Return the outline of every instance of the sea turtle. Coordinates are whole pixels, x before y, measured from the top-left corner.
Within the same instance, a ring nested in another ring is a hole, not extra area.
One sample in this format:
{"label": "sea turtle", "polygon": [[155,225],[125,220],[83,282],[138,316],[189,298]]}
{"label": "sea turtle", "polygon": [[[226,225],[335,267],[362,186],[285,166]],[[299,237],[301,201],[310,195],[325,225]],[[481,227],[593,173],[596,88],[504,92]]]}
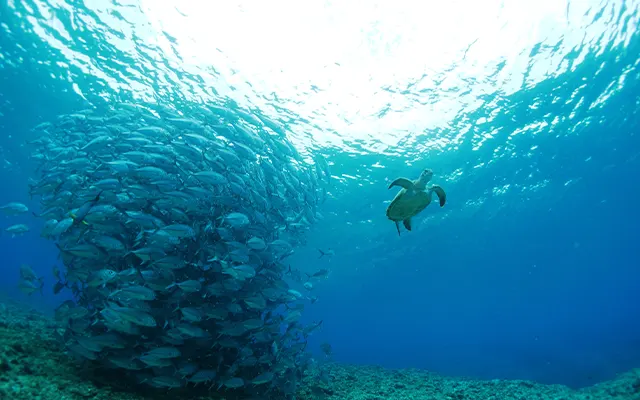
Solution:
{"label": "sea turtle", "polygon": [[406,229],[411,231],[411,218],[419,213],[430,204],[434,191],[439,199],[440,206],[443,207],[446,202],[446,192],[439,186],[433,185],[427,189],[426,186],[433,176],[433,172],[429,169],[425,169],[418,178],[414,181],[402,177],[395,180],[389,185],[389,189],[395,186],[399,186],[403,188],[395,197],[387,209],[386,214],[389,219],[395,222],[399,236],[400,230],[399,222],[402,221]]}

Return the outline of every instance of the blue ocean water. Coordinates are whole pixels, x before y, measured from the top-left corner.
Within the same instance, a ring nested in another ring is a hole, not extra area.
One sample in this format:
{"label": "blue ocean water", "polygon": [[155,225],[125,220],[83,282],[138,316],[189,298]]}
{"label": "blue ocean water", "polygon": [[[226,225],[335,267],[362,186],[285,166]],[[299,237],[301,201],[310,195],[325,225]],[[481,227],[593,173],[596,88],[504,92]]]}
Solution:
{"label": "blue ocean water", "polygon": [[[36,211],[39,203],[29,198],[27,184],[37,164],[29,159],[33,126],[79,109],[119,101],[171,101],[178,107],[192,103],[231,104],[270,116],[288,127],[290,140],[306,155],[322,154],[330,163],[333,180],[328,199],[320,210],[324,217],[308,234],[308,242],[289,262],[307,272],[329,267],[331,276],[315,288],[319,301],[305,309],[305,321],[323,320],[323,329],[312,337],[312,350],[329,341],[336,361],[390,367],[418,367],[449,375],[533,380],[580,387],[611,378],[640,364],[640,278],[638,240],[640,216],[635,199],[640,193],[640,84],[639,1],[548,2],[513,5],[492,2],[480,6],[461,1],[435,9],[408,2],[372,2],[351,9],[343,3],[317,2],[304,7],[288,1],[271,7],[255,2],[214,7],[204,2],[86,1],[4,1],[0,7],[0,122],[3,170],[0,203],[20,200]],[[64,298],[50,294],[58,249],[37,234],[42,221],[26,216],[6,218],[3,228],[19,221],[30,225],[32,231],[22,237],[1,236],[3,292],[49,311]],[[384,211],[396,192],[386,187],[397,176],[416,178],[424,167],[434,169],[434,181],[447,189],[448,203],[442,210],[431,204],[414,222],[414,230],[399,236]],[[47,278],[46,294],[27,296],[16,289],[19,264],[28,263]],[[331,248],[336,255],[318,258],[318,250]]]}

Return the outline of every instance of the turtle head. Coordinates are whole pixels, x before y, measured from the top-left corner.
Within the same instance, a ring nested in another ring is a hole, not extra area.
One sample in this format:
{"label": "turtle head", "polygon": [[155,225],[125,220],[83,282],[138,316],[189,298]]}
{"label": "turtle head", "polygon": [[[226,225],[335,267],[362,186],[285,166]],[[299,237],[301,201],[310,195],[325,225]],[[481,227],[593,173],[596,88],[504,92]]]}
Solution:
{"label": "turtle head", "polygon": [[423,187],[425,187],[428,182],[430,181],[433,176],[433,171],[430,169],[426,169],[422,171],[418,180],[418,184]]}

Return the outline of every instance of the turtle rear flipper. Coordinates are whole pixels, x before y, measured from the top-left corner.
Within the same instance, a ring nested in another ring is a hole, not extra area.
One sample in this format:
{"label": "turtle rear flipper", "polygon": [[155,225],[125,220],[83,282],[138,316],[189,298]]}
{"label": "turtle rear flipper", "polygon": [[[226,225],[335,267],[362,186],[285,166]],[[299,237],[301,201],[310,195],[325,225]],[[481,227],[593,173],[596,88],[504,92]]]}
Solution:
{"label": "turtle rear flipper", "polygon": [[411,231],[411,218],[408,218],[403,221],[403,224],[408,231]]}
{"label": "turtle rear flipper", "polygon": [[400,235],[401,237],[400,226],[398,221],[395,221],[395,223],[399,237]]}
{"label": "turtle rear flipper", "polygon": [[439,199],[439,203],[442,208],[445,205],[446,201],[446,195],[445,191],[439,186],[435,185],[431,187],[431,191],[435,192]]}
{"label": "turtle rear flipper", "polygon": [[402,178],[398,178],[391,183],[388,188],[390,189],[391,188],[395,186],[399,186],[403,188],[408,190],[412,189],[414,185],[413,181],[410,180],[406,178],[400,177]]}

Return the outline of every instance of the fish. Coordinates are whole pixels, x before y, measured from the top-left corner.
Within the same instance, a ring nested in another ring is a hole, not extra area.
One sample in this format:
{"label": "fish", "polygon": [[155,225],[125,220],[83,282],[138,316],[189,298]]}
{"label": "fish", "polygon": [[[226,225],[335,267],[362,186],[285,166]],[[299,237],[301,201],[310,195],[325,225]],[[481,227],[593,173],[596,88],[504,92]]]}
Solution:
{"label": "fish", "polygon": [[243,387],[245,385],[245,381],[241,378],[237,377],[233,377],[226,380],[221,383],[224,387],[232,389],[235,389]]}
{"label": "fish", "polygon": [[29,211],[28,207],[25,205],[21,203],[17,202],[11,202],[1,206],[0,205],[0,209],[4,214],[12,216],[23,214]]}
{"label": "fish", "polygon": [[194,238],[196,235],[194,229],[187,225],[181,224],[175,224],[169,225],[163,227],[158,230],[164,232],[174,237],[181,238]]}
{"label": "fish", "polygon": [[137,285],[131,285],[116,290],[109,294],[109,298],[125,299],[130,300],[139,300],[150,301],[156,299],[156,292],[146,287]]}
{"label": "fish", "polygon": [[250,222],[249,218],[244,214],[239,212],[235,212],[229,214],[224,217],[224,222],[230,226],[234,228],[239,228],[248,225]]}
{"label": "fish", "polygon": [[179,349],[174,347],[159,347],[150,350],[143,355],[154,358],[162,359],[166,359],[177,358],[181,356],[181,353]]}
{"label": "fish", "polygon": [[11,233],[12,238],[23,235],[25,233],[29,232],[30,228],[25,224],[16,224],[6,228],[5,231]]}
{"label": "fish", "polygon": [[157,376],[152,378],[147,381],[151,386],[158,388],[170,389],[173,388],[179,388],[183,386],[183,382],[179,379],[169,376]]}
{"label": "fish", "polygon": [[214,381],[217,376],[217,372],[212,369],[201,369],[196,372],[188,378],[188,381],[195,384],[202,383],[210,382]]}
{"label": "fish", "polygon": [[331,249],[327,249],[323,251],[322,249],[318,249],[318,250],[320,254],[321,255],[317,258],[321,258],[325,256],[333,256],[335,255],[335,251]]}
{"label": "fish", "polygon": [[202,283],[196,280],[185,280],[187,281],[179,282],[175,282],[167,286],[166,289],[170,289],[174,287],[176,287],[186,292],[191,293],[199,292],[202,288]]}
{"label": "fish", "polygon": [[[205,104],[184,108],[176,104],[111,102],[109,107],[88,109],[62,115],[44,124],[38,139],[29,143],[36,169],[28,190],[38,208],[31,213],[43,222],[40,235],[55,244],[59,257],[54,274],[53,293],[65,296],[54,312],[67,350],[79,360],[92,360],[92,369],[106,377],[117,376],[133,385],[140,383],[163,390],[205,385],[252,396],[285,397],[298,385],[290,376],[302,375],[307,357],[306,339],[319,325],[302,323],[304,305],[314,301],[288,285],[294,280],[309,290],[325,275],[310,274],[306,283],[299,269],[285,266],[282,261],[306,243],[306,234],[319,218],[319,208],[327,194],[328,164],[315,157],[302,156],[287,138],[287,128],[274,120],[231,105]],[[42,280],[31,267],[20,268],[20,286],[27,294],[42,291]],[[24,214],[27,210],[13,201],[0,209],[6,213]],[[29,227],[18,224],[7,231],[15,235],[28,232]]]}
{"label": "fish", "polygon": [[94,198],[86,202],[79,208],[74,213],[70,213],[70,216],[73,220],[73,224],[83,224],[88,225],[84,220],[94,206],[99,202],[101,194],[103,193],[102,189]]}
{"label": "fish", "polygon": [[53,289],[53,293],[56,294],[60,293],[60,291],[66,287],[67,287],[66,284],[60,281],[59,281],[55,283]]}
{"label": "fish", "polygon": [[20,267],[20,275],[21,279],[28,280],[35,280],[39,279],[37,275],[30,265],[26,264],[21,264]]}
{"label": "fish", "polygon": [[218,173],[214,171],[201,171],[194,174],[192,176],[200,182],[210,185],[223,185],[228,183],[228,180],[223,175]]}
{"label": "fish", "polygon": [[39,291],[41,295],[43,291],[44,281],[42,278],[39,278],[35,280],[31,280],[21,279],[19,282],[18,287],[24,294],[30,295]]}
{"label": "fish", "polygon": [[307,275],[309,279],[324,279],[328,277],[330,272],[328,269],[325,269],[323,268],[310,275],[309,274],[305,274]]}
{"label": "fish", "polygon": [[274,375],[275,376],[273,372],[267,371],[257,376],[250,381],[254,385],[262,385],[270,382],[274,379]]}
{"label": "fish", "polygon": [[266,242],[262,239],[257,237],[251,237],[247,242],[248,247],[254,250],[264,250],[268,247],[267,246]]}

